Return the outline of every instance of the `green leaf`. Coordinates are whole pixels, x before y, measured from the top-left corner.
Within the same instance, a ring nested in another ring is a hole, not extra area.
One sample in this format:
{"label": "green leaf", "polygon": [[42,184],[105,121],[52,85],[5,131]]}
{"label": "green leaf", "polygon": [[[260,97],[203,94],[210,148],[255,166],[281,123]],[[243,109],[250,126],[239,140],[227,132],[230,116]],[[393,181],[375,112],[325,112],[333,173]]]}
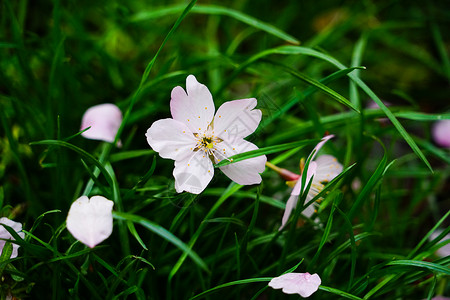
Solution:
{"label": "green leaf", "polygon": [[319,290],[325,291],[336,295],[344,297],[350,299],[358,300],[362,300],[362,298],[358,297],[340,290],[333,288],[321,285],[319,286]]}
{"label": "green leaf", "polygon": [[[432,173],[434,171],[425,156],[411,137],[389,109],[385,105],[377,95],[360,79],[355,75],[349,72],[348,76],[375,102],[390,120],[403,138],[409,145],[416,154],[425,164],[429,168]],[[261,52],[256,58],[256,56],[252,59],[256,60],[263,56],[270,54],[275,54],[298,55],[300,54],[315,57],[328,62],[334,65],[340,69],[347,69],[347,67],[334,58],[330,56],[306,47],[296,46],[282,46],[271,49]],[[251,61],[247,62],[251,64]]]}
{"label": "green leaf", "polygon": [[360,113],[359,109],[353,104],[344,97],[327,86],[318,81],[307,76],[296,71],[291,68],[285,67],[288,73],[289,73],[296,78],[297,78],[303,81],[330,96],[334,99],[358,113]]}
{"label": "green leaf", "polygon": [[190,300],[197,299],[217,290],[220,289],[231,286],[258,282],[268,282],[273,278],[269,277],[264,277],[262,278],[255,278],[239,280],[226,283],[215,287],[201,293],[193,297],[189,298]]}
{"label": "green leaf", "polygon": [[42,145],[61,146],[76,152],[86,159],[88,161],[89,161],[95,165],[101,172],[105,177],[109,184],[110,184],[111,188],[113,187],[113,180],[110,175],[102,164],[94,157],[90,154],[84,150],[74,145],[64,141],[60,140],[41,140],[43,141],[31,142],[30,145]]}
{"label": "green leaf", "polygon": [[420,112],[409,111],[405,111],[403,112],[398,112],[394,113],[395,116],[401,118],[412,120],[421,121],[431,121],[446,120],[450,119],[450,113],[440,114],[428,114]]}
{"label": "green leaf", "polygon": [[139,224],[168,241],[183,251],[183,253],[192,258],[192,259],[199,267],[208,272],[210,272],[205,262],[189,247],[177,237],[167,230],[161,226],[146,219],[140,216],[122,212],[113,212],[113,217],[116,219],[129,221]]}
{"label": "green leaf", "polygon": [[386,265],[391,266],[395,266],[399,265],[402,266],[409,266],[418,268],[422,268],[430,270],[434,272],[441,273],[443,273],[447,275],[450,275],[450,269],[446,266],[444,266],[430,262],[423,261],[417,260],[395,260],[397,261],[392,261],[386,264]]}
{"label": "green leaf", "polygon": [[[255,28],[264,31],[285,41],[294,44],[299,44],[300,42],[294,37],[277,28],[272,25],[259,20],[243,13],[230,8],[216,5],[197,5],[192,9],[192,13],[212,15],[222,15],[230,17]],[[184,5],[177,5],[160,9],[154,9],[147,11],[141,11],[130,18],[130,22],[140,22],[165,16],[178,13],[184,9]]]}

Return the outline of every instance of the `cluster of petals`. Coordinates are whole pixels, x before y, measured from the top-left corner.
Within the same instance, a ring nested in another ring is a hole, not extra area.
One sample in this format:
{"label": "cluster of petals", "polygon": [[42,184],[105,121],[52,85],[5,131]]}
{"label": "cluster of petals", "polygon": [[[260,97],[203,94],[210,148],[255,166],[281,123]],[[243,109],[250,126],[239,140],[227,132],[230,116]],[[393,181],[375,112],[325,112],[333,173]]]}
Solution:
{"label": "cluster of petals", "polygon": [[81,129],[79,130],[84,130],[89,127],[91,127],[80,135],[88,139],[99,140],[111,143],[114,142],[117,132],[122,122],[122,113],[120,109],[114,104],[106,103],[107,104],[102,104],[91,107],[85,112],[82,118]]}
{"label": "cluster of petals", "polygon": [[[177,192],[186,191],[195,194],[201,193],[212,179],[214,172],[213,164],[219,162],[239,153],[258,149],[256,145],[243,139],[255,131],[260,122],[262,114],[260,110],[256,109],[257,100],[253,98],[229,101],[222,104],[215,113],[215,107],[211,93],[206,86],[198,82],[194,75],[189,75],[186,80],[186,91],[180,86],[175,87],[171,93],[170,107],[172,118],[162,119],[154,122],[146,133],[147,140],[152,149],[158,152],[161,157],[175,161],[175,167],[173,173],[175,180],[175,188]],[[246,185],[257,184],[261,182],[260,174],[265,170],[266,157],[263,155],[219,167],[221,171],[232,180],[239,184]]]}
{"label": "cluster of petals", "polygon": [[[5,217],[1,217],[3,218],[0,218],[0,224],[3,224],[10,227],[23,239],[25,235],[22,231],[22,224],[18,222],[13,221]],[[15,240],[15,238],[8,232],[4,226],[0,225],[0,253],[2,252],[7,240]],[[14,243],[12,243],[12,253],[10,257],[10,258],[14,258],[18,256],[18,251],[19,245]]]}
{"label": "cluster of petals", "polygon": [[287,294],[298,294],[305,298],[310,296],[317,291],[321,283],[321,280],[318,274],[302,273],[287,273],[277,277],[273,278],[268,285],[275,289],[282,289],[283,292]]}
{"label": "cluster of petals", "polygon": [[441,147],[446,148],[450,148],[450,120],[441,120],[434,123],[432,129],[432,135],[435,142],[437,144]]}
{"label": "cluster of petals", "polygon": [[68,231],[78,240],[89,247],[92,248],[106,239],[111,235],[113,228],[113,223],[112,210],[114,203],[102,196],[94,196],[89,199],[87,196],[82,196],[72,203],[67,217],[66,224]]}
{"label": "cluster of petals", "polygon": [[[332,135],[328,135],[323,138],[316,146],[308,158],[310,162],[307,170],[301,170],[301,174],[294,180],[295,184],[286,205],[286,209],[282,218],[282,223],[279,230],[283,229],[287,222],[291,213],[296,206],[300,195],[304,192],[306,187],[309,183],[312,177],[311,185],[306,197],[305,202],[306,203],[310,201],[323,190],[325,184],[333,179],[342,172],[343,166],[338,162],[336,158],[330,155],[321,155],[315,161],[314,159],[317,153],[327,141],[335,136]],[[313,203],[304,209],[302,214],[310,218],[314,213],[315,209]],[[306,186],[302,186],[302,176],[306,176],[305,184]]]}

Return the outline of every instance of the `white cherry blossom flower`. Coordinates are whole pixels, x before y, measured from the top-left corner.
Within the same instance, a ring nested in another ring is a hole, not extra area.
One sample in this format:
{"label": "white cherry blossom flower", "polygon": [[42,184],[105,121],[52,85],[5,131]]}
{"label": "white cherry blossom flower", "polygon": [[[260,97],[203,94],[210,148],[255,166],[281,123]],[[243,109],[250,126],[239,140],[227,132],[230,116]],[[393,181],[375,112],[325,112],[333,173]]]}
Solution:
{"label": "white cherry blossom flower", "polygon": [[268,285],[275,289],[281,289],[286,294],[298,294],[304,298],[311,296],[315,292],[317,291],[321,283],[320,277],[316,274],[311,275],[310,273],[287,273],[277,277],[273,278]]}
{"label": "white cherry blossom flower", "polygon": [[[0,224],[4,224],[10,227],[16,231],[21,238],[24,238],[25,236],[24,232],[22,232],[22,224],[18,222],[13,221],[5,217],[1,217],[3,218],[0,218]],[[6,230],[4,226],[0,225],[0,238],[3,240],[0,240],[0,253],[2,252],[7,240],[15,240],[15,238]],[[12,244],[13,249],[10,258],[14,258],[18,256],[18,248],[21,247],[17,244],[13,243]]]}
{"label": "white cherry blossom flower", "polygon": [[[194,75],[189,75],[186,80],[186,91],[179,85],[172,90],[170,105],[172,117],[154,122],[146,133],[147,140],[152,149],[158,152],[161,157],[174,160],[175,166],[173,173],[175,180],[175,188],[178,193],[185,191],[196,194],[201,193],[212,179],[214,172],[213,163],[217,163],[239,153],[259,149],[253,144],[243,139],[254,132],[259,124],[262,114],[260,110],[254,109],[257,103],[255,98],[237,100],[226,102],[218,108],[216,114],[212,95],[206,86],[198,82]],[[263,155],[233,163],[220,167],[223,173],[236,183],[244,185],[258,184],[262,181],[260,175],[265,169],[266,157]]]}
{"label": "white cherry blossom flower", "polygon": [[112,209],[114,204],[113,201],[109,200],[102,196],[94,196],[89,199],[87,196],[82,196],[72,203],[67,218],[66,223],[68,231],[78,240],[89,247],[92,248],[103,241],[111,235],[113,227]]}
{"label": "white cherry blossom flower", "polygon": [[[107,104],[102,104],[91,107],[85,112],[82,118],[81,130],[91,127],[80,135],[88,139],[99,140],[111,143],[114,142],[115,137],[120,126],[122,121],[122,113],[120,109],[114,104],[106,103]],[[120,146],[120,143],[117,144]]]}
{"label": "white cherry blossom flower", "polygon": [[[306,197],[305,203],[309,202],[318,194],[322,191],[326,183],[327,183],[333,179],[342,172],[343,166],[338,162],[336,158],[330,155],[322,155],[315,160],[314,159],[317,153],[327,141],[333,137],[333,135],[328,135],[321,140],[313,150],[313,152],[309,155],[310,161],[307,171],[301,170],[301,174],[306,174],[306,179],[305,184],[308,185],[309,182],[313,177],[311,185]],[[282,219],[282,223],[279,230],[283,229],[288,220],[292,210],[296,207],[299,197],[304,191],[306,187],[302,187],[302,175],[297,180],[289,182],[291,184],[295,184],[288,200],[286,204],[286,208]],[[314,206],[312,203],[301,212],[307,217],[311,217],[315,210]]]}

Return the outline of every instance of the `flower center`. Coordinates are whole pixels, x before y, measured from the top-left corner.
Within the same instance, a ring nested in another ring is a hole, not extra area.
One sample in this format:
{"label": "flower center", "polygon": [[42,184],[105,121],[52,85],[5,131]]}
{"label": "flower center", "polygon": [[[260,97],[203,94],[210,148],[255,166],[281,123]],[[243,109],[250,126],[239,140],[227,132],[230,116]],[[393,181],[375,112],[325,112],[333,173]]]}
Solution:
{"label": "flower center", "polygon": [[208,130],[208,131],[202,134],[198,133],[194,133],[194,135],[197,139],[196,147],[195,147],[194,151],[200,151],[198,150],[204,151],[206,156],[207,155],[214,163],[214,159],[215,157],[218,162],[222,159],[223,159],[221,154],[216,147],[218,143],[222,142],[223,140],[216,136],[212,132]]}

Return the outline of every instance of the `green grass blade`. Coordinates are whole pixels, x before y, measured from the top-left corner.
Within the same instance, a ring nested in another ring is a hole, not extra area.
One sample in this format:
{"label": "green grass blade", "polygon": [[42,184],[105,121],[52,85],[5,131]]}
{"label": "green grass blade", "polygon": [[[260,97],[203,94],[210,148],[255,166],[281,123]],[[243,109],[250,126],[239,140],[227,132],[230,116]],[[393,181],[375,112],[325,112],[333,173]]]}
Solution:
{"label": "green grass blade", "polygon": [[[409,145],[416,154],[425,164],[429,168],[431,172],[433,172],[432,168],[428,161],[418,146],[393,114],[385,105],[381,100],[363,81],[350,72],[348,75],[381,109],[390,120],[403,138]],[[280,47],[271,49],[260,53],[259,56],[265,56],[269,54],[275,54],[298,55],[300,54],[315,57],[328,62],[334,65],[340,69],[347,69],[347,67],[334,58],[330,56],[306,47],[296,46],[282,46]],[[260,59],[259,57],[255,57],[254,60]]]}
{"label": "green grass blade", "polygon": [[86,160],[90,162],[96,166],[101,172],[103,174],[110,185],[111,188],[113,188],[113,180],[108,172],[102,164],[93,156],[84,150],[74,145],[64,141],[58,140],[41,140],[43,141],[31,142],[30,145],[41,145],[58,146],[66,148],[71,150],[79,154]]}
{"label": "green grass blade", "polygon": [[321,285],[319,286],[319,290],[325,291],[330,293],[333,294],[350,299],[357,300],[362,300],[362,298],[358,297],[340,290],[333,288]]}
{"label": "green grass blade", "polygon": [[265,277],[261,278],[255,278],[240,280],[230,282],[220,285],[208,290],[201,293],[193,297],[189,298],[191,300],[200,298],[210,293],[226,287],[250,283],[261,282],[268,282],[273,278],[271,277]]}
{"label": "green grass blade", "polygon": [[394,113],[395,116],[401,118],[418,121],[436,121],[441,120],[450,119],[450,113],[436,114],[430,114],[419,112],[409,111],[406,111],[402,112],[398,112]]}
{"label": "green grass blade", "polygon": [[450,275],[450,269],[446,266],[444,266],[430,262],[423,261],[417,260],[395,260],[397,261],[393,261],[386,264],[388,266],[398,266],[396,265],[405,266],[409,266],[417,268],[422,268],[427,269],[434,272],[446,274],[444,275]]}
{"label": "green grass blade", "polygon": [[[292,44],[299,44],[300,42],[294,37],[277,28],[274,26],[259,20],[246,14],[230,8],[216,5],[197,5],[192,9],[192,13],[212,15],[224,15],[235,19],[243,23],[270,34]],[[181,5],[174,6],[148,11],[143,11],[136,14],[130,18],[130,22],[139,22],[162,17],[172,14],[178,13],[185,7]]]}
{"label": "green grass blade", "polygon": [[122,212],[112,212],[115,219],[130,221],[139,224],[168,241],[180,249],[185,255],[190,257],[199,267],[208,272],[210,272],[206,264],[191,248],[170,232],[161,226],[146,219],[140,216]]}

